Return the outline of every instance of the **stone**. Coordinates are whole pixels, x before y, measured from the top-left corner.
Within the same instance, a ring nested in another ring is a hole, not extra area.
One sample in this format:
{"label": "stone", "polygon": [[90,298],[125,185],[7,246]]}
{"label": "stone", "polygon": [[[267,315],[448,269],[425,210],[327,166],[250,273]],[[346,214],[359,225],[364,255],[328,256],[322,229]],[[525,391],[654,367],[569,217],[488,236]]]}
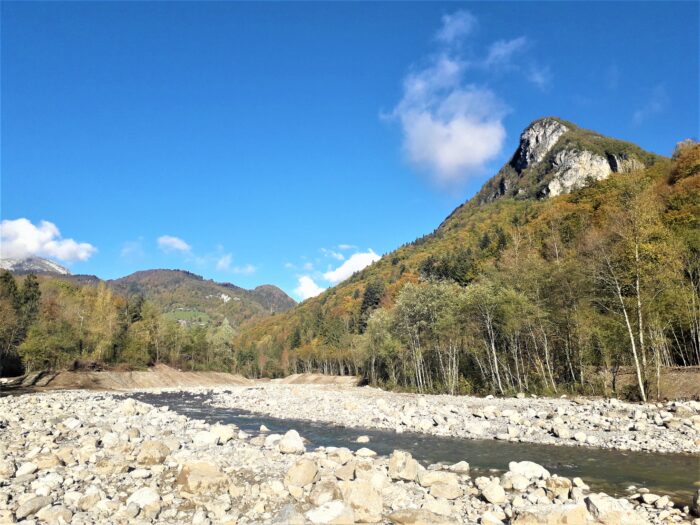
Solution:
{"label": "stone", "polygon": [[316,506],[324,505],[322,504],[341,498],[340,490],[338,485],[334,480],[326,479],[327,480],[322,480],[315,484],[309,496],[309,501]]}
{"label": "stone", "polygon": [[35,463],[27,462],[22,464],[16,469],[15,473],[15,477],[19,477],[35,473],[38,469],[38,467]]}
{"label": "stone", "polygon": [[137,462],[143,465],[153,465],[162,463],[170,453],[170,450],[163,442],[155,440],[144,441],[137,456]]}
{"label": "stone", "polygon": [[548,478],[545,482],[546,491],[550,494],[552,498],[556,498],[562,500],[568,499],[570,491],[572,487],[572,482],[568,478],[562,477],[553,477]]}
{"label": "stone", "polygon": [[604,525],[640,525],[645,522],[640,520],[640,516],[634,513],[628,505],[630,503],[625,500],[619,500],[602,493],[598,494],[592,494],[583,499],[589,513],[600,523]]}
{"label": "stone", "polygon": [[161,510],[161,498],[158,492],[150,487],[143,487],[132,493],[127,500],[127,505],[135,504],[140,509],[141,509],[144,515],[150,518],[155,518]]}
{"label": "stone", "polygon": [[342,501],[338,500],[333,500],[306,512],[305,516],[311,524],[347,525],[355,523],[355,519],[353,509],[348,505]]}
{"label": "stone", "polygon": [[443,498],[436,498],[431,496],[427,496],[421,508],[436,514],[443,516],[449,516],[453,514],[454,510],[454,506],[447,500]]}
{"label": "stone", "polygon": [[449,470],[458,474],[468,474],[470,470],[470,466],[468,462],[464,461],[460,461],[460,462],[454,464],[449,467]]}
{"label": "stone", "polygon": [[387,517],[391,523],[398,525],[453,525],[455,521],[450,518],[429,511],[425,509],[404,509],[392,513]]}
{"label": "stone", "polygon": [[216,464],[209,462],[199,461],[184,463],[176,479],[176,483],[183,490],[189,493],[203,493],[216,492],[225,488],[229,485],[229,481],[226,475],[222,473]]}
{"label": "stone", "polygon": [[480,525],[503,525],[504,523],[500,518],[490,511],[485,511],[481,516]]}
{"label": "stone", "polygon": [[355,452],[355,455],[359,457],[363,457],[367,458],[376,456],[377,454],[376,452],[368,448],[364,447],[362,447]]}
{"label": "stone", "polygon": [[391,478],[396,480],[415,481],[417,478],[420,466],[416,460],[412,458],[411,454],[403,451],[395,450],[390,457],[388,467],[388,473]]}
{"label": "stone", "polygon": [[581,443],[585,443],[587,438],[586,434],[583,432],[576,432],[573,437],[574,440]]}
{"label": "stone", "polygon": [[14,462],[10,460],[0,460],[0,480],[4,479],[8,479],[15,475],[16,467]]}
{"label": "stone", "polygon": [[461,488],[458,485],[439,482],[431,485],[429,493],[436,498],[444,498],[448,500],[453,500],[458,498],[462,496],[463,492]]}
{"label": "stone", "polygon": [[219,437],[215,433],[208,431],[201,431],[197,432],[193,438],[193,444],[200,447],[213,446],[219,444]]}
{"label": "stone", "polygon": [[436,483],[440,483],[456,485],[458,484],[458,479],[455,473],[436,470],[421,470],[418,474],[418,482],[423,487],[429,487]]}
{"label": "stone", "polygon": [[369,436],[363,435],[359,436],[358,437],[356,440],[357,443],[369,443],[370,439]]}
{"label": "stone", "polygon": [[503,488],[498,482],[494,481],[486,486],[482,491],[482,497],[490,503],[498,505],[506,501],[506,497],[505,492]]}
{"label": "stone", "polygon": [[351,480],[355,478],[355,474],[356,466],[355,462],[350,462],[336,469],[334,473],[339,480],[343,480],[347,481]]}
{"label": "stone", "polygon": [[379,491],[375,489],[372,485],[364,480],[359,479],[352,481],[344,481],[340,483],[340,488],[343,500],[353,509],[355,520],[362,523],[376,523],[381,521],[383,504],[382,497]]}
{"label": "stone", "polygon": [[[62,525],[70,523],[73,517],[73,513],[68,509],[61,505],[56,506],[48,506],[44,507],[36,513],[36,517],[49,525]],[[0,517],[0,523],[2,523],[2,519]]]}
{"label": "stone", "polygon": [[286,454],[303,454],[306,450],[302,439],[296,430],[289,430],[282,438],[279,442],[279,448],[281,453]]}
{"label": "stone", "polygon": [[567,440],[571,438],[571,433],[569,429],[567,427],[563,426],[555,426],[552,431],[553,435],[561,439],[567,439]]}
{"label": "stone", "polygon": [[545,479],[550,477],[550,472],[540,465],[530,461],[523,461],[519,462],[509,462],[509,471],[514,474],[520,474],[529,479]]}
{"label": "stone", "polygon": [[318,469],[315,463],[308,459],[301,459],[290,468],[287,473],[284,480],[285,486],[290,487],[297,487],[302,488],[312,483],[317,475]]}
{"label": "stone", "polygon": [[232,440],[235,436],[238,430],[236,426],[230,425],[226,425],[216,424],[211,427],[210,430],[211,433],[218,437],[219,444],[224,444]]}
{"label": "stone", "polygon": [[43,508],[52,504],[51,498],[43,496],[35,496],[21,504],[17,509],[15,513],[16,517],[20,520],[33,515]]}
{"label": "stone", "polygon": [[515,516],[511,523],[514,525],[588,525],[588,514],[585,506],[581,504],[565,504],[563,505],[542,505],[521,507],[514,510]]}
{"label": "stone", "polygon": [[693,497],[692,502],[690,506],[690,510],[691,514],[695,516],[700,517],[700,489],[698,489],[695,493]]}

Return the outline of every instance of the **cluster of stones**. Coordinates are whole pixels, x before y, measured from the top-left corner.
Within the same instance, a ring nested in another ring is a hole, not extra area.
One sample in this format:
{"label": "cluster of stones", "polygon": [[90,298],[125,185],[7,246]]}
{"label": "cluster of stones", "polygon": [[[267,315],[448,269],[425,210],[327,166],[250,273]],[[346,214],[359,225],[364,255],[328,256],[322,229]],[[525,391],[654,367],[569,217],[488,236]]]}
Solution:
{"label": "cluster of stones", "polygon": [[131,399],[87,392],[54,392],[56,393],[0,398],[0,523],[53,524],[136,523],[244,524],[341,524],[364,523],[424,524],[479,523],[484,525],[593,524],[691,523],[689,508],[677,509],[668,497],[653,495],[641,490],[624,500],[590,492],[583,480],[558,477],[532,462],[513,462],[504,475],[472,478],[466,461],[449,466],[435,465],[425,468],[406,452],[396,451],[389,457],[379,457],[371,449],[321,448],[308,452],[303,438],[293,429],[282,436],[263,431],[254,437],[231,425],[212,425]]}
{"label": "cluster of stones", "polygon": [[392,393],[369,387],[364,388],[311,385],[270,385],[263,388],[242,387],[215,390],[212,402],[217,406],[243,409],[282,418],[293,412],[295,418],[325,422],[348,427],[388,429],[397,432],[412,431],[436,435],[561,445],[582,446],[651,452],[696,453],[700,452],[700,401],[639,404],[627,403],[618,400],[549,398],[538,398],[521,394],[514,398],[478,398],[466,396],[420,396]]}

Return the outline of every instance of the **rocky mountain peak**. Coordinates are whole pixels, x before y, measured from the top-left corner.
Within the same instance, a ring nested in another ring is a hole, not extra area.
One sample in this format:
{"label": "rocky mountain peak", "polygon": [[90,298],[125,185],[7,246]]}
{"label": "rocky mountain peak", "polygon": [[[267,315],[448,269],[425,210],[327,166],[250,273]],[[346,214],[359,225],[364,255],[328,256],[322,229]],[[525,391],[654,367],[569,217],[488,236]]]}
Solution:
{"label": "rocky mountain peak", "polygon": [[512,162],[516,169],[522,170],[530,166],[543,160],[547,153],[552,149],[559,139],[569,128],[556,119],[548,117],[533,122],[521,133],[519,145]]}
{"label": "rocky mountain peak", "polygon": [[555,117],[546,117],[534,121],[521,133],[518,146],[510,161],[491,179],[487,182],[474,199],[477,204],[484,204],[503,197],[526,198],[548,198],[572,192],[585,186],[591,182],[604,179],[615,173],[626,173],[641,169],[654,163],[659,157],[630,143],[604,136],[598,133],[584,129]]}

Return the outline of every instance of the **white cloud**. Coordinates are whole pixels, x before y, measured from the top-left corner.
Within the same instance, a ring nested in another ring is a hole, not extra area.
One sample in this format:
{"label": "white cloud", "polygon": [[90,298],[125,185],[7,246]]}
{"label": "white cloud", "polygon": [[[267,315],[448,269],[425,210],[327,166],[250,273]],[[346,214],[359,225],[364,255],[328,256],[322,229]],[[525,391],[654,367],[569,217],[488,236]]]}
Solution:
{"label": "white cloud", "polygon": [[240,275],[249,275],[254,273],[258,270],[253,264],[247,264],[243,266],[232,266],[233,258],[230,253],[226,253],[218,258],[216,261],[216,269],[220,271],[229,272]]}
{"label": "white cloud", "polygon": [[484,65],[488,67],[493,66],[502,66],[509,65],[513,56],[517,53],[524,50],[528,43],[527,38],[523,36],[508,40],[500,40],[493,43],[490,47],[486,58],[484,61]]}
{"label": "white cloud", "polygon": [[437,40],[445,43],[450,44],[472,33],[475,29],[477,25],[477,19],[469,12],[465,10],[460,10],[450,14],[442,15],[442,25],[436,36]]}
{"label": "white cloud", "polygon": [[251,264],[247,264],[243,266],[236,266],[231,269],[231,270],[234,274],[245,275],[250,275],[256,272],[257,268],[253,265]]}
{"label": "white cloud", "polygon": [[76,261],[84,261],[90,258],[97,250],[94,246],[88,243],[79,243],[72,239],[62,239],[60,232],[56,225],[48,221],[41,221],[37,226],[24,217],[16,220],[3,220],[0,224],[0,256],[10,258],[23,258],[34,256],[53,257],[67,262]]}
{"label": "white cloud", "polygon": [[669,98],[665,87],[661,85],[658,85],[654,87],[649,98],[642,107],[636,110],[633,114],[633,123],[636,125],[640,125],[652,117],[663,112],[669,104]]}
{"label": "white cloud", "polygon": [[344,251],[348,250],[357,249],[357,246],[349,244],[339,244],[337,248],[340,250]]}
{"label": "white cloud", "polygon": [[304,275],[298,278],[298,286],[293,291],[303,300],[316,296],[323,292],[325,289],[317,285],[315,281],[309,276]]}
{"label": "white cloud", "polygon": [[529,70],[527,77],[527,79],[542,91],[546,91],[550,87],[552,79],[552,75],[549,67],[547,66],[541,67],[532,65]]}
{"label": "white cloud", "polygon": [[120,257],[127,259],[136,259],[140,258],[144,256],[144,252],[142,243],[142,239],[134,241],[128,241],[124,242],[120,251]]}
{"label": "white cloud", "polygon": [[160,249],[166,252],[178,251],[183,252],[190,252],[192,247],[180,238],[173,236],[167,235],[163,235],[157,239],[157,243]]}
{"label": "white cloud", "polygon": [[217,270],[224,271],[229,270],[231,266],[232,258],[232,254],[225,254],[219,258],[216,262],[216,266]]}
{"label": "white cloud", "polygon": [[323,278],[334,285],[346,279],[356,272],[361,270],[381,258],[371,249],[367,252],[359,252],[354,254],[336,269],[327,272],[323,274]]}
{"label": "white cloud", "polygon": [[[390,115],[401,123],[403,134],[403,148],[410,163],[431,173],[437,182],[443,185],[450,185],[461,182],[470,176],[481,175],[485,170],[487,163],[492,160],[501,152],[506,134],[502,121],[507,112],[506,106],[490,89],[466,82],[465,77],[469,64],[458,56],[451,56],[447,48],[432,57],[425,66],[408,74],[403,82],[403,97]],[[443,16],[443,26],[438,34],[456,34],[455,39],[468,33],[451,31],[453,20]],[[492,51],[492,61],[508,53],[502,44]]]}
{"label": "white cloud", "polygon": [[308,262],[307,262],[303,264],[302,268],[306,271],[311,271],[314,269],[313,264],[314,263]]}
{"label": "white cloud", "polygon": [[325,248],[321,248],[320,250],[325,256],[330,257],[331,257],[340,261],[343,261],[345,258],[343,254],[336,251],[327,249]]}

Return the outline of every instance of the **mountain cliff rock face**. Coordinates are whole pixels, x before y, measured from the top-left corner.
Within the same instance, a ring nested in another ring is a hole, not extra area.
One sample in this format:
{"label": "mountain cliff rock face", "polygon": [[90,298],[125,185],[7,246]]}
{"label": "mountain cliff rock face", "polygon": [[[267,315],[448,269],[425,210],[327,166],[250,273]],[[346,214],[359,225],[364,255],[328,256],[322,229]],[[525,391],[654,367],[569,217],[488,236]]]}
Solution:
{"label": "mountain cliff rock face", "polygon": [[489,181],[475,197],[477,204],[483,204],[504,197],[527,198],[541,198],[552,197],[572,192],[594,181],[605,179],[613,173],[626,173],[641,169],[655,162],[656,156],[645,151],[633,144],[606,137],[553,117],[547,117],[533,122],[521,134],[519,145],[511,160]]}

